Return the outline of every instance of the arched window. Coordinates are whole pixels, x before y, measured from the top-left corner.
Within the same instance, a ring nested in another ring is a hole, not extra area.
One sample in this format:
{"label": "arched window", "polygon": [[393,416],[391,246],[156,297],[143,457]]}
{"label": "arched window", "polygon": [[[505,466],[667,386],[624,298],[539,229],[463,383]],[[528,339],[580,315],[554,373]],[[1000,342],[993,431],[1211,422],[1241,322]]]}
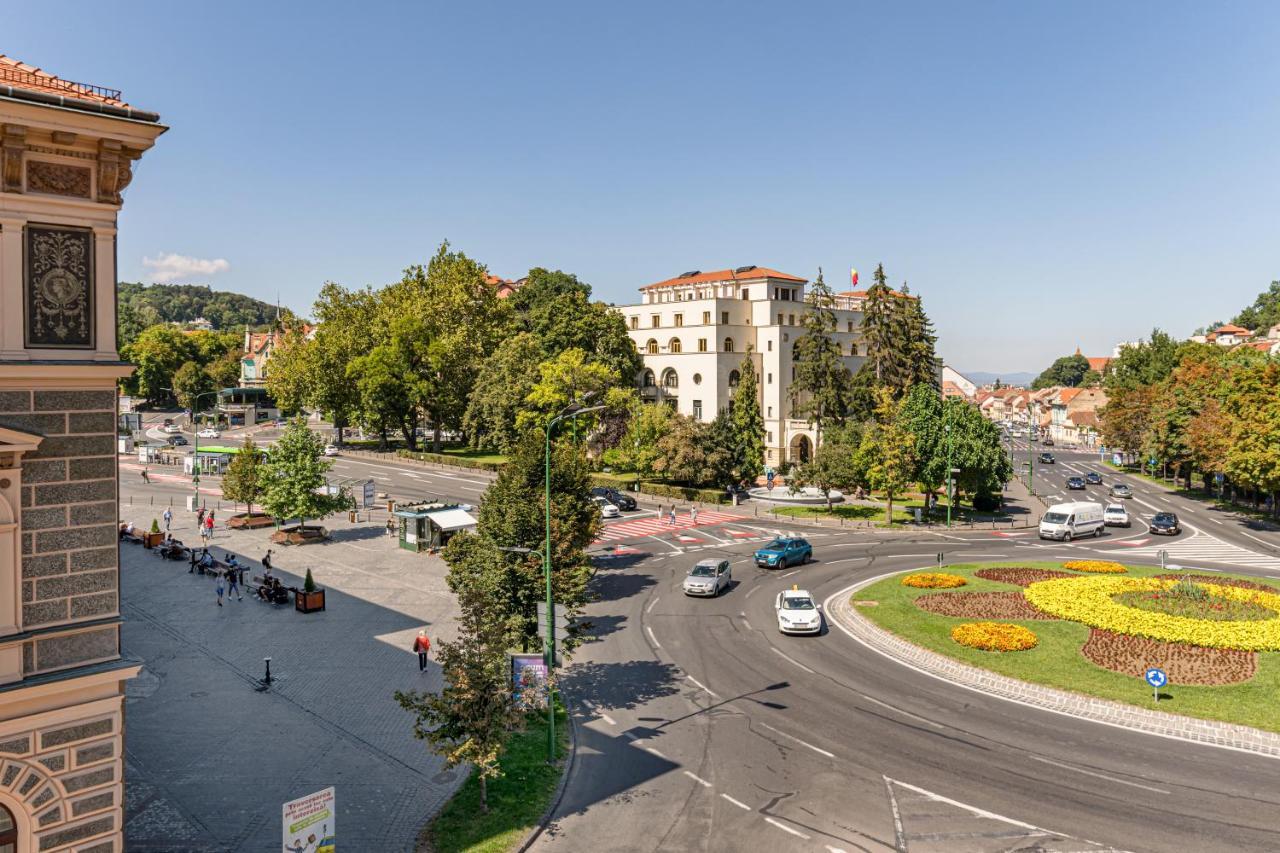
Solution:
{"label": "arched window", "polygon": [[858,356],[858,347],[856,342],[850,343],[850,356]]}
{"label": "arched window", "polygon": [[725,337],[723,345],[723,352],[734,352],[734,340],[730,337]]}
{"label": "arched window", "polygon": [[735,369],[730,372],[728,379],[729,388],[736,388],[740,381],[740,374],[738,370]]}
{"label": "arched window", "polygon": [[642,379],[642,383],[643,387],[648,388],[655,387],[656,383],[654,374],[652,370],[646,369],[643,374]]}
{"label": "arched window", "polygon": [[656,339],[648,339],[646,346],[646,350],[648,354],[658,354],[659,350],[659,345]]}
{"label": "arched window", "polygon": [[17,848],[18,835],[16,822],[11,812],[4,806],[0,804],[0,853],[13,853]]}
{"label": "arched window", "polygon": [[673,389],[678,387],[678,376],[675,370],[671,368],[667,368],[662,375],[662,385],[664,388]]}
{"label": "arched window", "polygon": [[669,353],[681,353],[681,343],[679,338],[673,338],[669,340],[668,349]]}

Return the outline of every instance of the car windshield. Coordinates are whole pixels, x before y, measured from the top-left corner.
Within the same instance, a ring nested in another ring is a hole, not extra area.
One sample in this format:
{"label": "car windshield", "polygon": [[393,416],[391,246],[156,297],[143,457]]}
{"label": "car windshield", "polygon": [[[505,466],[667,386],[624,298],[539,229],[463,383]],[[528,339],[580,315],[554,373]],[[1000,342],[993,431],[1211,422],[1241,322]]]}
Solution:
{"label": "car windshield", "polygon": [[1067,519],[1067,515],[1063,513],[1049,512],[1044,515],[1043,520],[1050,523],[1064,523]]}
{"label": "car windshield", "polygon": [[696,565],[689,574],[694,577],[714,577],[715,573],[715,567],[707,565]]}
{"label": "car windshield", "polygon": [[787,610],[814,610],[814,605],[810,597],[791,596],[789,597],[784,597],[782,601],[782,609]]}
{"label": "car windshield", "polygon": [[1106,508],[1106,512],[1111,513],[1122,514],[1126,512],[1123,506],[1115,505],[1111,505]]}
{"label": "car windshield", "polygon": [[787,540],[781,539],[774,539],[765,549],[785,549],[789,544]]}
{"label": "car windshield", "polygon": [[1172,514],[1168,513],[1157,513],[1153,520],[1158,523],[1172,523],[1176,521],[1176,517]]}

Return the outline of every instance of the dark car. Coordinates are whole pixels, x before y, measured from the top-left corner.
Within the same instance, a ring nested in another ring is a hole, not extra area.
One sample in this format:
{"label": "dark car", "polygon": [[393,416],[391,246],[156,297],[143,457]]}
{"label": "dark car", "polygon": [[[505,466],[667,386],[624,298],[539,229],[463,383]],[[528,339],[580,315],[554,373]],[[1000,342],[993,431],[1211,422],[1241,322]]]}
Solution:
{"label": "dark car", "polygon": [[1038,455],[1038,461],[1042,464],[1055,464],[1053,453],[1043,452]]}
{"label": "dark car", "polygon": [[785,568],[790,565],[804,564],[812,558],[812,546],[805,539],[792,537],[779,537],[753,554],[757,566],[768,568]]}
{"label": "dark car", "polygon": [[596,487],[591,489],[590,493],[591,497],[601,497],[611,503],[619,509],[625,511],[632,511],[636,509],[637,505],[635,500],[630,496],[608,487]]}
{"label": "dark car", "polygon": [[185,446],[189,444],[188,440],[183,435],[172,435],[167,437],[167,443],[172,447],[181,446]]}
{"label": "dark car", "polygon": [[1180,532],[1180,528],[1177,516],[1171,512],[1157,512],[1153,518],[1149,526],[1152,534],[1169,535],[1175,535]]}
{"label": "dark car", "polygon": [[1045,446],[1054,446],[1054,442],[1052,438],[1046,436],[1041,443]]}
{"label": "dark car", "polygon": [[1069,490],[1083,490],[1087,487],[1084,478],[1076,476],[1071,476],[1066,481],[1066,488]]}
{"label": "dark car", "polygon": [[1091,471],[1086,473],[1085,478],[1086,483],[1090,485],[1100,485],[1104,482],[1102,476],[1096,472]]}

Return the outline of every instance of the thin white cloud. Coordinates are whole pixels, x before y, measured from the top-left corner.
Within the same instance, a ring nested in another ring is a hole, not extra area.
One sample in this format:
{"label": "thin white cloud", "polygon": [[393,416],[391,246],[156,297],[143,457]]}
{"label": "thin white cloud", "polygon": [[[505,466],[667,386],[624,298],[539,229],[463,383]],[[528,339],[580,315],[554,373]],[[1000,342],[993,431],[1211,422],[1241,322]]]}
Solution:
{"label": "thin white cloud", "polygon": [[171,283],[196,279],[204,279],[216,274],[229,270],[230,264],[226,259],[204,259],[172,253],[162,253],[153,258],[144,256],[142,264],[151,270],[147,278],[153,283]]}

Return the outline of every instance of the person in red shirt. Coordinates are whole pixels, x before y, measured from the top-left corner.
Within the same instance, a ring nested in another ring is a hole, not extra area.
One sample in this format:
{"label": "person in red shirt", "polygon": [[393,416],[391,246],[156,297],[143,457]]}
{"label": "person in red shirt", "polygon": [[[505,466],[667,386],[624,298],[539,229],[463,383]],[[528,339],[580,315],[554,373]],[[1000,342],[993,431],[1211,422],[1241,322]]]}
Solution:
{"label": "person in red shirt", "polygon": [[430,650],[430,643],[425,630],[420,630],[414,642],[413,646],[413,650],[418,656],[420,672],[425,671],[428,659],[428,655]]}

